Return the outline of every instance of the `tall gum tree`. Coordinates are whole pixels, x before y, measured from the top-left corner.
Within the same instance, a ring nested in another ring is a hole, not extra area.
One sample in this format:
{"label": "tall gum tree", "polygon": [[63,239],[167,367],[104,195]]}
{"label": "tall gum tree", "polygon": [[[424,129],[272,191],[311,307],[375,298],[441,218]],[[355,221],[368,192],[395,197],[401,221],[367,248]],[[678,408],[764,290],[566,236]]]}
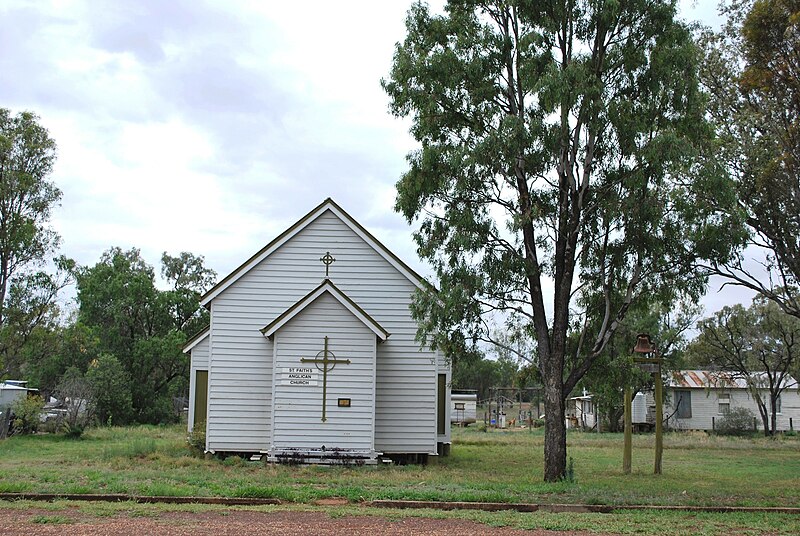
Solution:
{"label": "tall gum tree", "polygon": [[737,209],[750,230],[747,253],[764,252],[765,261],[759,266],[749,263],[743,253],[725,263],[710,263],[707,267],[710,273],[724,277],[728,283],[750,289],[775,302],[785,312],[800,319],[800,0],[726,0],[721,3],[721,12],[727,19],[720,32],[704,32],[703,42],[706,52],[701,71],[701,82],[711,97],[708,110],[718,134],[718,150],[711,155],[730,173],[737,187]]}
{"label": "tall gum tree", "polygon": [[49,179],[56,157],[56,145],[45,128],[38,123],[38,117],[30,112],[22,112],[13,117],[8,109],[0,108],[0,326],[4,325],[4,310],[8,291],[15,277],[31,266],[43,263],[45,258],[58,247],[59,237],[48,225],[51,211],[61,198],[61,192]]}
{"label": "tall gum tree", "polygon": [[[544,480],[563,479],[566,467],[565,398],[602,352],[632,304],[643,295],[669,302],[681,293],[696,298],[705,284],[690,269],[696,257],[724,259],[736,234],[732,221],[699,205],[698,191],[714,190],[726,197],[727,185],[715,169],[698,164],[697,154],[708,146],[710,131],[703,117],[703,97],[698,90],[696,71],[698,53],[688,27],[676,20],[675,2],[651,1],[450,1],[441,15],[432,14],[426,5],[414,4],[407,15],[405,40],[397,45],[390,76],[382,82],[394,116],[412,118],[411,132],[421,146],[408,156],[409,169],[397,183],[396,209],[420,228],[415,234],[419,255],[433,265],[439,286],[417,294],[412,310],[420,324],[420,334],[453,356],[473,343],[494,342],[492,323],[500,319],[517,328],[513,336],[535,341],[535,356],[544,384],[545,413]],[[577,330],[577,344],[567,344]]]}

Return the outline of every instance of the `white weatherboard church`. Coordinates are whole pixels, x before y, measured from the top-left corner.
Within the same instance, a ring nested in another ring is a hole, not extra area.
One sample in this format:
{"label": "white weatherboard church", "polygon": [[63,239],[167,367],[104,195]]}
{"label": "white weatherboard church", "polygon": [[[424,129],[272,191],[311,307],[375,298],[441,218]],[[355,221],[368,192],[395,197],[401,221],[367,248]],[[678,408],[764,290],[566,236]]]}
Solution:
{"label": "white weatherboard church", "polygon": [[400,461],[426,461],[428,456],[449,452],[450,367],[441,354],[415,341],[417,326],[408,309],[414,292],[423,280],[333,201],[327,199],[218,283],[200,301],[210,312],[210,327],[189,340],[183,350],[191,353],[189,428],[206,425],[206,451],[213,453],[262,453],[271,461],[320,462],[351,461],[373,463],[380,455]]}

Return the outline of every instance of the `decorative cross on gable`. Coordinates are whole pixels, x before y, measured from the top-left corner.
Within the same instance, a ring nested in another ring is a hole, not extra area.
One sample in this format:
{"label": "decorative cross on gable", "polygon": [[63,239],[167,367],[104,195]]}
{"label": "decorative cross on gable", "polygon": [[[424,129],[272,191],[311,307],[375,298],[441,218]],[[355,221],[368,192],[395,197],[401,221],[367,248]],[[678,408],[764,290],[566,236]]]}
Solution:
{"label": "decorative cross on gable", "polygon": [[326,273],[325,274],[326,279],[329,275],[329,267],[332,263],[336,261],[336,259],[332,256],[331,255],[329,251],[327,251],[324,256],[319,259],[325,266]]}

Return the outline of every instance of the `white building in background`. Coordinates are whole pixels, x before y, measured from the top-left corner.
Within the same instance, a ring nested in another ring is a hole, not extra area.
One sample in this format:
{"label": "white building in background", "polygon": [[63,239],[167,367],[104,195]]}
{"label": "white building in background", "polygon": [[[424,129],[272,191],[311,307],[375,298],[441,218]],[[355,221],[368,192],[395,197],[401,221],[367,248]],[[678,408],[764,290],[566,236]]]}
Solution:
{"label": "white building in background", "polygon": [[566,400],[565,414],[566,424],[567,428],[572,429],[589,430],[596,429],[597,421],[597,409],[595,401],[593,399],[593,395],[589,394],[584,390],[583,396],[571,397]]}
{"label": "white building in background", "polygon": [[475,423],[477,416],[477,392],[473,391],[454,391],[451,395],[451,410],[450,423],[457,424],[464,426]]}
{"label": "white building in background", "polygon": [[417,326],[409,311],[413,293],[424,284],[421,278],[332,200],[327,199],[220,281],[200,301],[211,313],[210,327],[190,340],[183,350],[191,354],[189,429],[205,425],[207,452],[264,453],[269,459],[328,463],[345,458],[373,462],[379,455],[425,462],[428,456],[447,453],[450,445],[450,366],[441,354],[415,341]]}
{"label": "white building in background", "polygon": [[0,383],[0,410],[11,407],[16,401],[27,396],[29,392],[38,392],[38,389],[30,389],[26,387],[27,383],[26,381],[16,380],[6,380]]}
{"label": "white building in background", "polygon": [[[665,403],[664,416],[670,428],[684,430],[713,430],[717,424],[731,409],[739,407],[749,409],[756,416],[754,425],[759,431],[764,429],[757,405],[744,379],[727,372],[700,370],[680,370],[669,375],[666,391],[667,399]],[[785,388],[776,404],[777,408],[776,431],[796,430],[800,425],[800,394],[796,380],[788,375],[784,381]],[[759,389],[760,395],[769,409],[769,390],[765,388]]]}

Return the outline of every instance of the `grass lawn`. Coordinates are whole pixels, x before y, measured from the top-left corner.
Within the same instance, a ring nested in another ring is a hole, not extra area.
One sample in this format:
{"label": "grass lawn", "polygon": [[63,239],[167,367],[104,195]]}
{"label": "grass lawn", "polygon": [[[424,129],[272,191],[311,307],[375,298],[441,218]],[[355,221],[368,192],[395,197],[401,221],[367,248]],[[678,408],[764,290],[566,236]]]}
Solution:
{"label": "grass lawn", "polygon": [[271,466],[230,457],[223,461],[192,456],[186,445],[183,427],[139,427],[90,429],[80,441],[49,435],[14,437],[0,443],[0,492],[87,493],[125,493],[138,495],[272,497],[293,502],[307,502],[326,497],[343,497],[353,501],[380,499],[612,504],[788,506],[800,506],[800,441],[799,437],[738,439],[679,433],[665,436],[663,475],[653,476],[652,436],[635,436],[633,475],[621,473],[622,435],[571,432],[567,454],[573,459],[575,482],[542,483],[542,432],[482,432],[472,429],[454,429],[452,455],[425,466],[357,467],[317,467]]}

